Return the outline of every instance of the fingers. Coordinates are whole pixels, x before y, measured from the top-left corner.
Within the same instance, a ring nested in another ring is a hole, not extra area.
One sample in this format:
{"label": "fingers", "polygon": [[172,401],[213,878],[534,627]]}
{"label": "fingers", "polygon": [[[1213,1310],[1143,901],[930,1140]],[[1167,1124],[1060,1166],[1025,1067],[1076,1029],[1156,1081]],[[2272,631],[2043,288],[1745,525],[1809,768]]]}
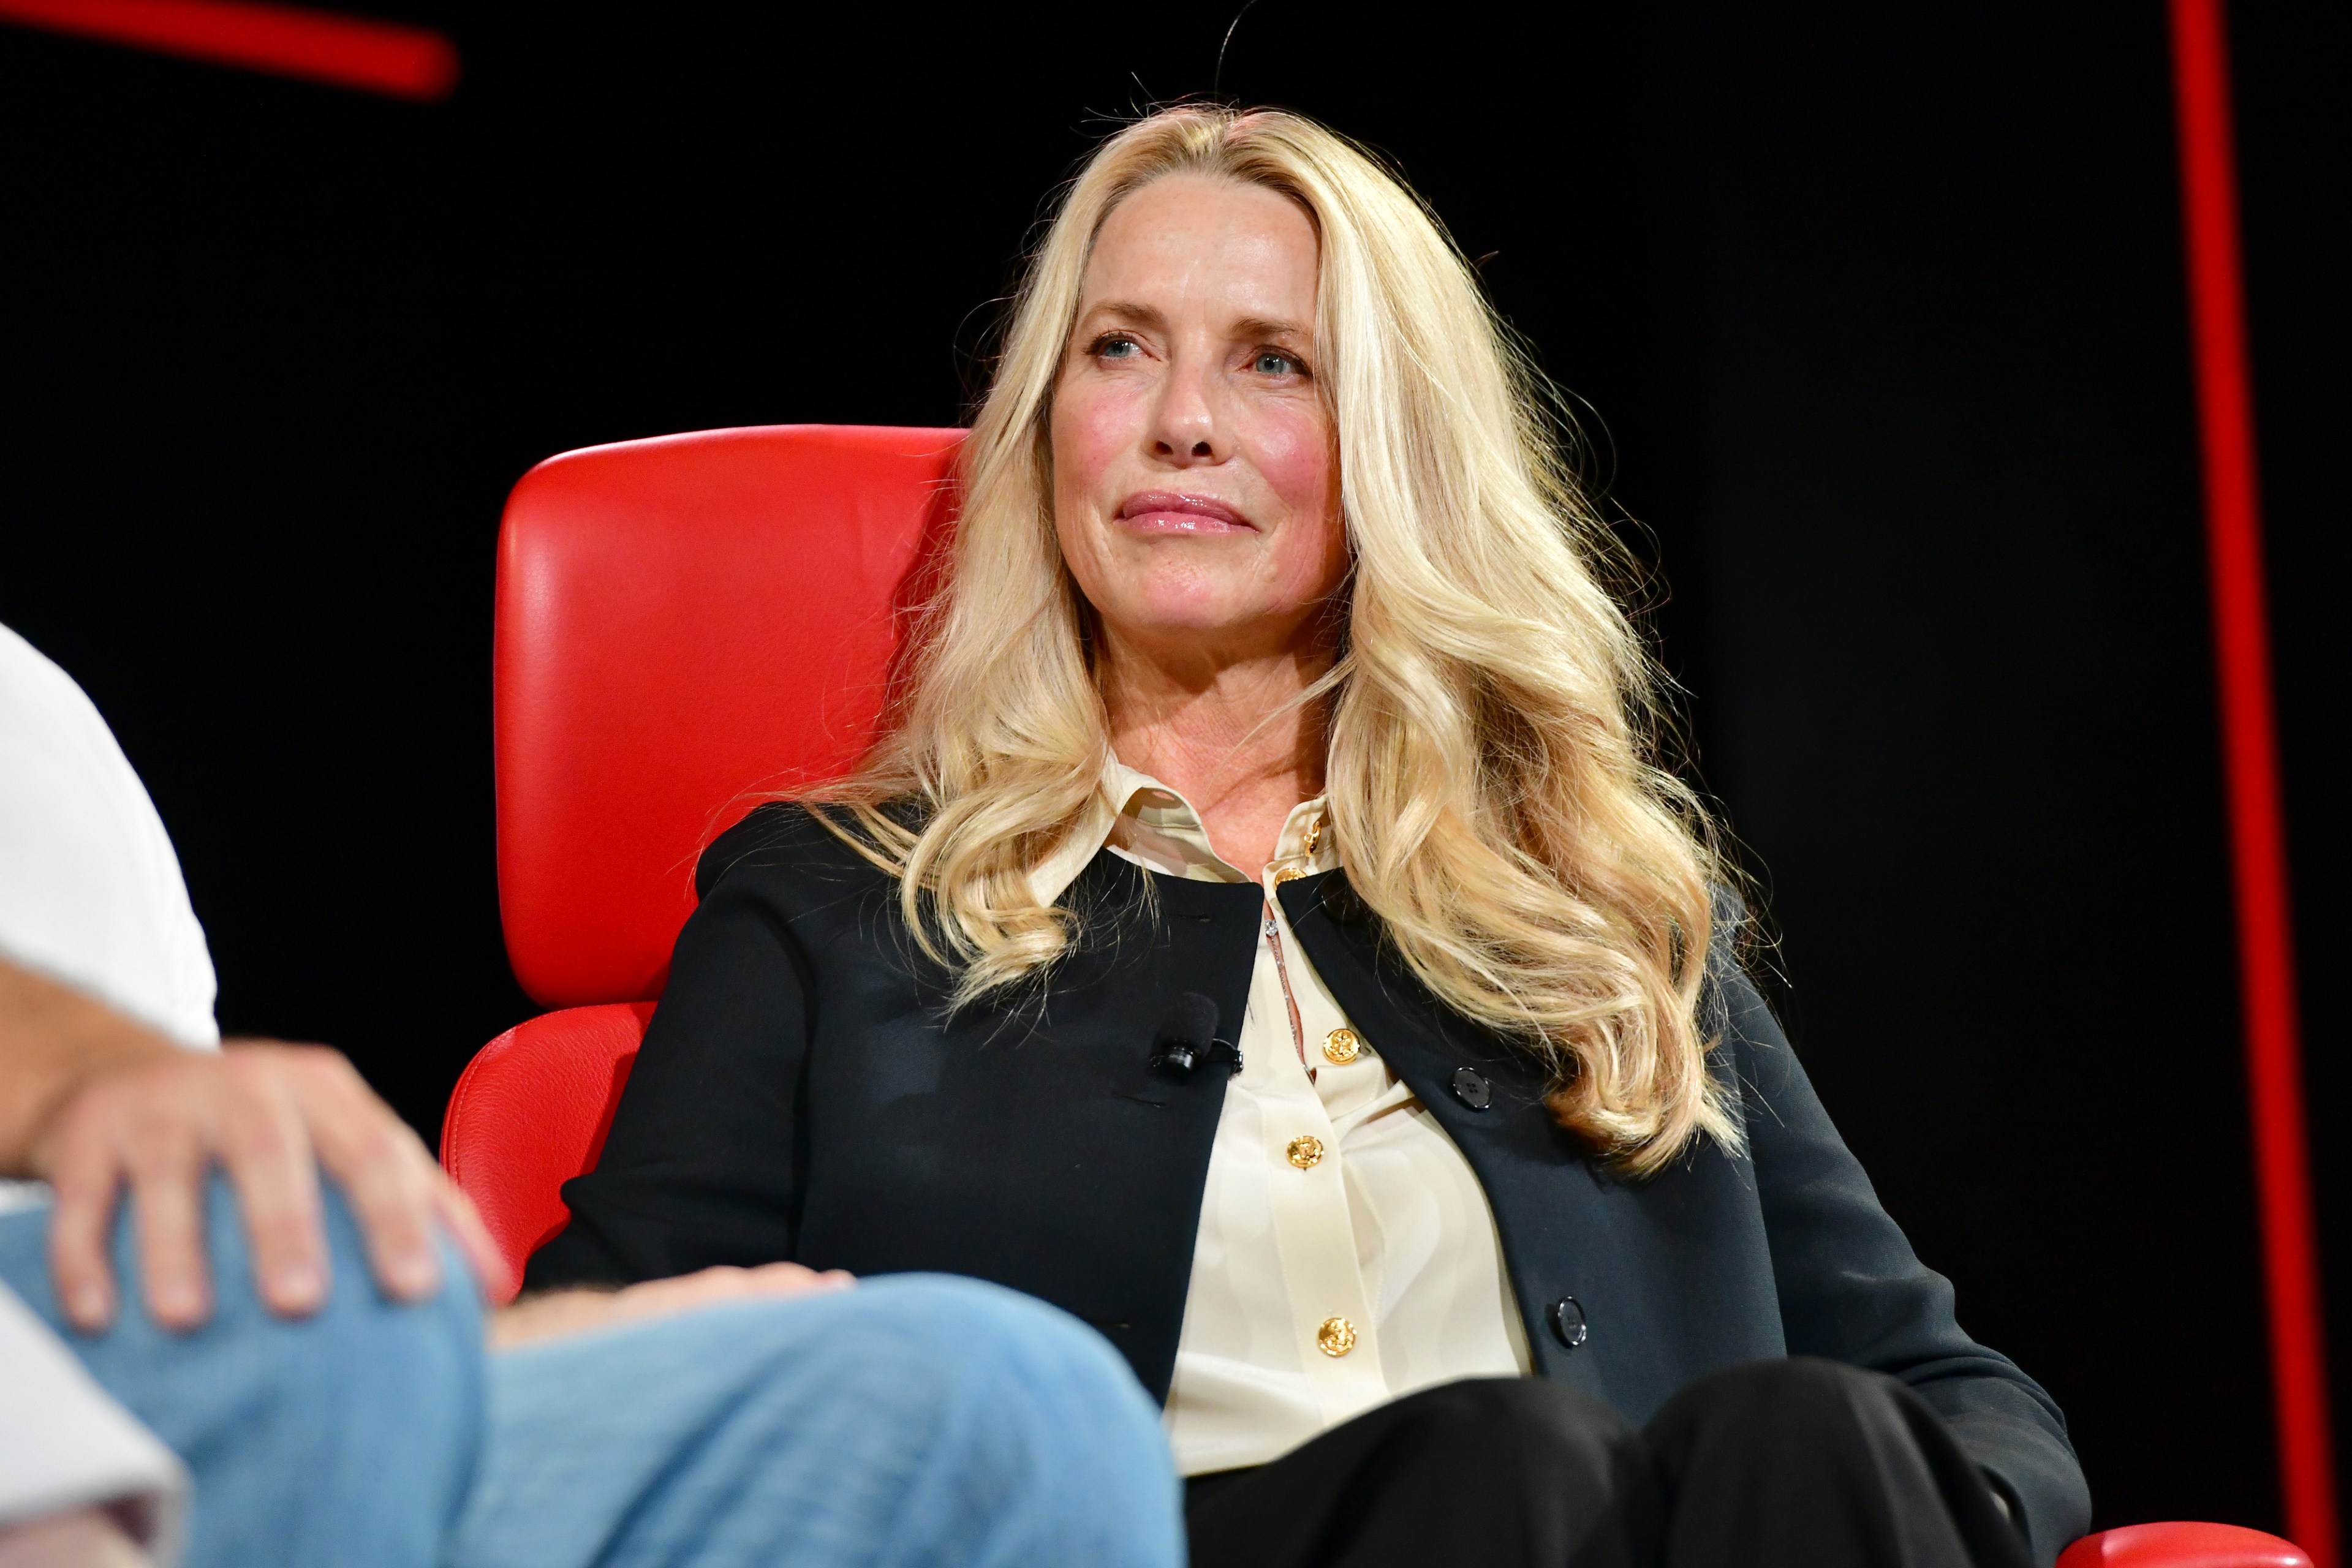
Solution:
{"label": "fingers", "polygon": [[167,1331],[187,1332],[204,1323],[214,1306],[204,1219],[205,1181],[215,1156],[229,1168],[251,1238],[255,1281],[263,1300],[281,1313],[315,1310],[326,1291],[317,1189],[299,1113],[270,1079],[229,1057],[190,1052],[108,1075],[81,1092],[65,1112],[47,1163],[54,1195],[49,1237],[50,1268],[68,1320],[87,1333],[105,1328],[117,1310],[117,1287],[108,1265],[115,1205],[126,1182],[131,1192],[142,1291],[151,1318]]}
{"label": "fingers", "polygon": [[814,1270],[797,1263],[774,1263],[748,1270],[754,1282],[754,1294],[793,1294],[830,1291],[848,1288],[856,1282],[856,1276],[845,1270]]}
{"label": "fingers", "polygon": [[820,1273],[795,1263],[778,1263],[750,1269],[720,1266],[683,1276],[639,1283],[617,1291],[575,1289],[537,1297],[498,1311],[490,1322],[490,1341],[494,1348],[508,1348],[535,1341],[586,1333],[617,1324],[673,1315],[732,1300],[831,1292],[855,1285],[854,1276],[838,1270]]}
{"label": "fingers", "polygon": [[732,1300],[832,1291],[853,1285],[854,1278],[842,1270],[819,1273],[797,1263],[779,1262],[752,1268],[714,1267],[689,1275],[637,1284],[620,1291],[614,1299],[614,1318],[622,1320],[664,1315]]}
{"label": "fingers", "polygon": [[362,1228],[373,1271],[388,1296],[419,1301],[441,1286],[440,1228],[450,1231],[489,1289],[502,1299],[509,1284],[508,1268],[468,1200],[450,1184],[421,1143],[335,1051],[257,1042],[127,1068],[89,1084],[61,1112],[41,1156],[56,1197],[48,1235],[52,1274],[65,1315],[85,1332],[104,1329],[119,1307],[119,1289],[108,1262],[115,1207],[126,1179],[136,1205],[137,1248],[149,1312],[163,1327],[182,1331],[200,1325],[213,1307],[203,1230],[206,1170],[216,1158],[235,1183],[260,1299],[281,1316],[310,1312],[323,1304],[331,1287],[318,1167],[336,1180]]}
{"label": "fingers", "polygon": [[220,1156],[237,1192],[239,1209],[247,1235],[254,1284],[268,1308],[281,1316],[306,1315],[324,1304],[330,1287],[320,1195],[310,1137],[295,1097],[263,1054],[241,1050],[224,1053],[223,1066],[230,1080],[230,1092],[223,1097]]}
{"label": "fingers", "polygon": [[184,1333],[200,1326],[210,1314],[212,1301],[202,1216],[201,1186],[205,1172],[205,1151],[189,1122],[173,1117],[146,1118],[143,1133],[126,1161],[134,1206],[138,1256],[149,1314],[167,1331]]}
{"label": "fingers", "polygon": [[575,1288],[536,1296],[497,1310],[489,1317],[488,1338],[492,1349],[507,1349],[538,1341],[591,1332],[613,1321],[613,1305],[617,1294],[607,1291]]}
{"label": "fingers", "polygon": [[441,1284],[441,1265],[436,1244],[436,1218],[443,1209],[441,1173],[415,1135],[371,1090],[341,1055],[322,1048],[264,1047],[278,1057],[320,1163],[343,1191],[362,1229],[373,1273],[387,1295],[412,1301],[431,1295]]}
{"label": "fingers", "polygon": [[48,1255],[53,1285],[67,1319],[80,1332],[95,1333],[109,1326],[116,1309],[116,1291],[109,1254],[120,1173],[109,1147],[86,1117],[77,1116],[60,1135],[50,1168],[53,1201],[48,1239]]}
{"label": "fingers", "polygon": [[85,1090],[65,1112],[46,1164],[53,1192],[48,1246],[54,1283],[66,1315],[78,1328],[93,1333],[109,1325],[118,1307],[118,1290],[109,1262],[116,1204],[126,1179],[133,1197],[140,1270],[150,1315],[162,1326],[180,1333],[198,1326],[211,1312],[211,1291],[204,1244],[201,1192],[210,1146],[217,1137],[219,1095],[203,1072],[189,1074],[176,1061],[125,1071]]}

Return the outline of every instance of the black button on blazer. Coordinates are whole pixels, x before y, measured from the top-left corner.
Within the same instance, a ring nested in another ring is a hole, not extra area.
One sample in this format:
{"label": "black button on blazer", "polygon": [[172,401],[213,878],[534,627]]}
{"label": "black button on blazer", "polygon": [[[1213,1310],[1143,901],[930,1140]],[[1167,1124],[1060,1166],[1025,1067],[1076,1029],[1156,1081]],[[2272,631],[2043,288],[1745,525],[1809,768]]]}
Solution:
{"label": "black button on blazer", "polygon": [[[1042,997],[948,1013],[950,976],[918,954],[898,913],[896,886],[795,807],[759,810],[707,851],[697,873],[700,894],[595,1171],[564,1186],[572,1223],[530,1260],[526,1283],[619,1282],[782,1260],[868,1274],[922,1270],[983,1277],[1055,1303],[1101,1330],[1164,1400],[1181,1332],[1205,1177],[1227,1072],[1172,1075],[1153,1066],[1154,1030],[1188,991],[1209,998],[1232,1039],[1246,1007],[1262,896],[1259,887],[1168,878],[1101,852],[1066,894],[1083,929]],[[2088,1493],[2054,1401],[2011,1362],[1959,1330],[1948,1281],[1922,1266],[1833,1128],[1768,1009],[1727,949],[1712,955],[1708,1012],[1723,1040],[1718,1067],[1740,1086],[1749,1149],[1737,1159],[1705,1143],[1655,1178],[1626,1182],[1591,1161],[1543,1109],[1540,1075],[1525,1054],[1441,1006],[1389,955],[1341,873],[1294,880],[1277,891],[1298,941],[1353,1023],[1454,1138],[1487,1193],[1537,1369],[1644,1419],[1691,1378],[1746,1360],[1810,1354],[1885,1372],[1913,1386],[2020,1510],[2042,1562],[2088,1526]]]}

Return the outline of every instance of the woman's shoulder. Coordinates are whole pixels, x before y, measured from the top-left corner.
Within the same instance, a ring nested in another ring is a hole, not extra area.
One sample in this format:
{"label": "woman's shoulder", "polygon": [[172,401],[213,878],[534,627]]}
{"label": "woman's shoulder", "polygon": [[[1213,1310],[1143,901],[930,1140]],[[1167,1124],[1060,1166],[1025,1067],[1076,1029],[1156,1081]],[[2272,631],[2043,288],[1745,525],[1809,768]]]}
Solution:
{"label": "woman's shoulder", "polygon": [[[1781,1028],[1755,975],[1757,966],[1770,959],[1770,940],[1746,899],[1737,888],[1719,883],[1710,886],[1711,933],[1698,1006],[1698,1022],[1703,1033],[1714,1042],[1715,1067],[1752,1093],[1768,1078],[1777,1082],[1792,1061]],[[1759,1053],[1781,1059],[1778,1063],[1758,1061]]]}
{"label": "woman's shoulder", "polygon": [[[892,878],[855,845],[868,835],[846,808],[797,800],[772,800],[757,807],[712,841],[701,853],[695,876],[698,897],[707,899],[721,883],[753,877],[769,885],[801,883],[833,894],[892,883]],[[902,813],[885,808],[895,818]]]}

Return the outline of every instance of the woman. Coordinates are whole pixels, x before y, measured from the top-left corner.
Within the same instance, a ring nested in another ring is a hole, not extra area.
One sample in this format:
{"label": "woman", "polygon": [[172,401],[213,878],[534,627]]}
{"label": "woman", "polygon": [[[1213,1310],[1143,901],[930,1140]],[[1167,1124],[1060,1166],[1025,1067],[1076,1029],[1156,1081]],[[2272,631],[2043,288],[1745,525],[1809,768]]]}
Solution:
{"label": "woman", "polygon": [[704,855],[701,894],[596,1172],[566,1186],[572,1223],[532,1261],[531,1283],[632,1280],[782,1258],[863,1273],[928,1268],[1002,1281],[1098,1327],[1166,1406],[1197,1563],[2044,1563],[2087,1523],[2088,1500],[2055,1405],[2012,1364],[1959,1332],[1946,1281],[1921,1267],[1838,1138],[1730,948],[1738,918],[1697,802],[1651,760],[1647,655],[1595,574],[1609,541],[1556,460],[1537,386],[1434,220],[1365,153],[1297,116],[1183,106],[1127,127],[1087,163],[1034,257],[963,458],[961,521],[889,734],[823,804],[763,808]]}

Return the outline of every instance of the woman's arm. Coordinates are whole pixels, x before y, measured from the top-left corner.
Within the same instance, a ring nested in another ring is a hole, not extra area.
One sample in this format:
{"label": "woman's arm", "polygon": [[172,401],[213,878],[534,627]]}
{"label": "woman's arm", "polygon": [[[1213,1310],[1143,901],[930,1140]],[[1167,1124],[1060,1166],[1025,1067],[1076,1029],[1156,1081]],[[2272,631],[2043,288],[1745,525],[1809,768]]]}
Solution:
{"label": "woman's arm", "polygon": [[[532,1258],[526,1270],[527,1290],[583,1283],[619,1284],[683,1274],[716,1265],[753,1266],[793,1258],[799,1204],[800,1102],[808,1031],[806,964],[782,910],[761,892],[769,878],[730,873],[710,889],[678,936],[667,990],[647,1030],[595,1171],[564,1184],[571,1224]],[[708,861],[725,865],[720,842]]]}
{"label": "woman's arm", "polygon": [[2054,1400],[2009,1359],[1970,1339],[1957,1323],[1951,1283],[1921,1263],[1839,1135],[1767,1006],[1736,962],[1716,966],[1724,1036],[1747,1092],[1747,1123],[1789,1354],[1822,1356],[1887,1373],[1906,1384],[1943,1416],[1964,1449],[2005,1490],[2042,1562],[2089,1527],[2088,1490]]}

